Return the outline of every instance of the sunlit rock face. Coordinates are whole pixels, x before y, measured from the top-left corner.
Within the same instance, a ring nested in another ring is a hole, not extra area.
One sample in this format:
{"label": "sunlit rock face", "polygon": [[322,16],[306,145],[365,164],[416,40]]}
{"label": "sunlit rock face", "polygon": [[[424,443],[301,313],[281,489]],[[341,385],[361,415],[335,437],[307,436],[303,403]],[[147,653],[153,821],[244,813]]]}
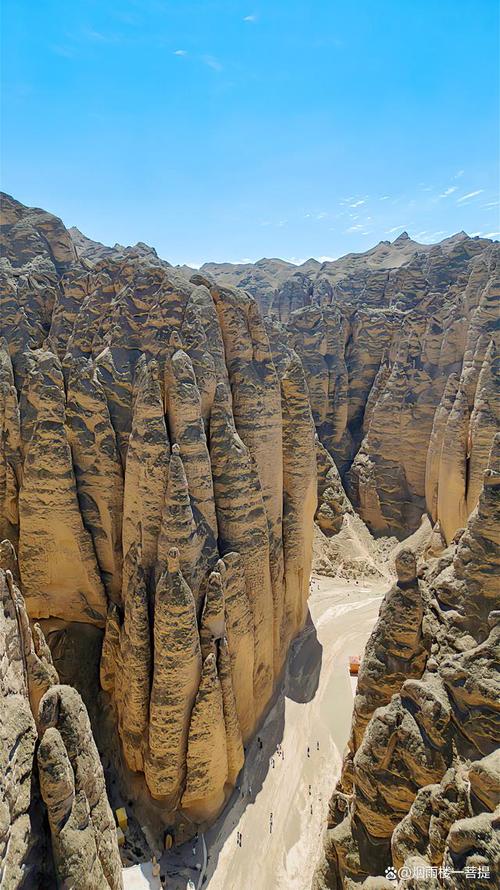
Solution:
{"label": "sunlit rock face", "polygon": [[[38,624],[30,625],[23,598],[15,582],[11,569],[0,567],[0,728],[2,743],[0,747],[1,793],[0,857],[2,885],[9,889],[66,886],[81,890],[92,887],[104,890],[122,890],[122,872],[114,820],[107,798],[102,767],[84,703],[76,690],[59,682],[48,645]],[[8,546],[3,546],[0,565],[5,566]]]}
{"label": "sunlit rock face", "polygon": [[427,510],[449,544],[476,505],[498,415],[493,396],[498,389],[498,303],[500,296],[499,245],[483,238],[469,238],[464,232],[435,245],[417,244],[404,233],[393,242],[382,242],[364,254],[352,254],[321,265],[311,260],[297,268],[277,260],[264,260],[253,265],[207,264],[206,271],[225,282],[244,282],[266,313],[282,326],[303,364],[316,427],[321,443],[335,460],[351,502],[373,532],[404,537],[417,529],[422,513]]}
{"label": "sunlit rock face", "polygon": [[[59,219],[3,197],[2,246],[1,442],[0,467],[1,534],[18,550],[20,579],[30,617],[60,628],[90,626],[103,637],[99,679],[113,713],[124,770],[138,776],[166,825],[180,808],[193,820],[210,820],[217,814],[234,784],[243,759],[243,744],[251,735],[272,694],[290,642],[305,621],[312,548],[312,522],[316,506],[315,430],[302,365],[291,346],[271,345],[255,300],[247,294],[198,276],[189,281],[145,246],[105,248],[74,232],[74,241]],[[62,744],[51,732],[39,759],[42,773]]]}
{"label": "sunlit rock face", "polygon": [[384,871],[392,866],[411,876],[417,865],[425,870],[421,883],[400,881],[398,887],[424,887],[432,868],[451,869],[453,886],[464,887],[481,869],[490,876],[471,881],[476,888],[498,883],[500,859],[498,824],[500,813],[500,728],[498,718],[499,685],[498,674],[499,640],[498,581],[500,566],[500,434],[493,440],[477,505],[452,545],[416,569],[415,558],[409,550],[401,550],[396,564],[398,581],[385,598],[363,658],[355,702],[351,737],[340,780],[332,798],[323,860],[315,876],[315,889],[384,886]]}

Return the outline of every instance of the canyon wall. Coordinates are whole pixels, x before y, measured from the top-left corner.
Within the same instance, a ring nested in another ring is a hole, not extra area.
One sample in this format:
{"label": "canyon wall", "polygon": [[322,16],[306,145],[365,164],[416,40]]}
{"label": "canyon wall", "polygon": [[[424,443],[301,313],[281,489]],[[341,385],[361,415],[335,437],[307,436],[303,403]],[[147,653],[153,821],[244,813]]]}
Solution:
{"label": "canyon wall", "polygon": [[[359,885],[417,853],[425,863],[469,862],[481,828],[481,862],[494,863],[498,766],[492,664],[496,616],[494,604],[496,453],[491,451],[498,422],[498,244],[461,234],[434,246],[418,245],[406,236],[331,263],[308,262],[299,268],[274,259],[240,267],[207,264],[198,271],[172,267],[146,245],[105,247],[66,227],[55,216],[2,197],[0,279],[0,533],[6,630],[15,667],[3,660],[2,736],[14,767],[2,800],[1,842],[13,889],[38,866],[68,882],[83,862],[97,887],[120,887],[115,831],[84,698],[107,770],[128,801],[155,848],[169,829],[179,841],[217,816],[234,787],[249,741],[271,699],[292,639],[305,623],[313,543],[317,568],[343,578],[391,577],[383,549],[387,534],[402,539],[416,531],[428,552],[425,567],[403,545],[397,549],[397,583],[387,596],[361,668],[348,756],[331,807],[325,860],[317,874],[317,888]],[[30,772],[35,793],[26,793]]]}
{"label": "canyon wall", "polygon": [[353,254],[321,265],[312,260],[298,268],[276,260],[263,260],[250,267],[208,264],[202,269],[224,281],[240,282],[284,330],[304,367],[315,424],[321,443],[335,460],[353,506],[374,533],[404,537],[417,529],[423,512],[427,511],[449,544],[474,509],[495,426],[493,394],[498,383],[498,302],[500,297],[499,244],[462,233],[435,245],[416,244],[404,232],[394,243],[383,242],[363,254]]}
{"label": "canyon wall", "polygon": [[398,887],[496,887],[500,876],[500,778],[498,704],[500,697],[498,674],[499,642],[498,580],[500,565],[500,436],[496,436],[491,450],[479,500],[461,534],[438,556],[431,555],[434,542],[430,542],[428,558],[418,572],[413,551],[402,548],[396,562],[398,581],[385,598],[362,661],[356,693],[351,736],[340,781],[330,803],[324,860],[316,875],[314,888],[395,887],[383,877],[391,869],[404,869]]}
{"label": "canyon wall", "polygon": [[152,801],[163,828],[188,823],[214,819],[232,789],[244,758],[244,744],[257,726],[281,672],[290,641],[305,623],[312,552],[312,522],[316,506],[316,451],[314,426],[301,362],[291,347],[276,340],[272,348],[254,298],[232,287],[219,286],[200,275],[187,279],[146,246],[105,248],[74,232],[74,241],[59,219],[3,196],[1,276],[2,280],[0,532],[18,551],[21,586],[30,618],[41,622],[49,643],[71,637],[77,656],[63,667],[69,681],[87,687],[91,711],[98,700],[97,691],[82,677],[82,661],[94,670],[87,639],[103,640],[99,669],[103,713],[111,708],[122,751],[122,778],[142,800]]}
{"label": "canyon wall", "polygon": [[0,562],[12,568],[0,569],[0,687],[1,701],[0,724],[0,774],[2,778],[0,800],[0,882],[5,890],[17,888],[70,887],[76,890],[122,890],[122,871],[114,819],[107,799],[103,771],[85,706],[78,692],[70,686],[60,685],[50,652],[39,625],[30,626],[23,598],[10,571],[16,566],[14,551],[4,541]]}

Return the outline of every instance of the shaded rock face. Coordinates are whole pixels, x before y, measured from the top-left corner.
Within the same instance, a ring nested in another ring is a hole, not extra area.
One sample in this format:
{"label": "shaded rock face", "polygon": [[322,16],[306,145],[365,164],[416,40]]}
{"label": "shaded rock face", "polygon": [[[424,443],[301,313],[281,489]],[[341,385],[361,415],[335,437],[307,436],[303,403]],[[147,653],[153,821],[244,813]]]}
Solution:
{"label": "shaded rock face", "polygon": [[403,537],[415,531],[425,510],[439,523],[447,544],[465,523],[478,501],[483,473],[499,414],[493,396],[498,387],[498,360],[497,306],[500,295],[499,245],[486,239],[470,238],[462,233],[435,246],[420,245],[405,236],[392,243],[384,242],[363,254],[351,254],[333,262],[289,268],[275,259],[244,266],[207,264],[207,270],[222,281],[241,282],[256,297],[264,312],[282,324],[304,367],[317,433],[323,446],[335,460],[350,500],[372,532]]}
{"label": "shaded rock face", "polygon": [[[192,821],[214,818],[233,786],[243,758],[243,741],[249,738],[270,699],[291,640],[304,623],[312,554],[312,523],[317,500],[315,432],[302,365],[294,349],[277,339],[272,345],[253,297],[197,275],[190,282],[146,246],[106,248],[73,231],[73,240],[59,220],[4,196],[2,277],[1,420],[0,496],[3,533],[18,550],[20,578],[30,618],[91,625],[104,634],[99,679],[112,707],[126,775],[135,774],[164,824],[172,824],[181,808]],[[46,764],[63,751],[52,725],[38,765],[49,789]]]}
{"label": "shaded rock face", "polygon": [[23,598],[9,570],[0,572],[0,734],[2,742],[0,746],[0,870],[2,887],[7,889],[65,886],[81,890],[115,890],[122,888],[122,872],[114,820],[106,794],[103,771],[85,707],[78,693],[72,687],[60,685],[47,644],[38,624],[31,629]]}
{"label": "shaded rock face", "polygon": [[[324,860],[315,877],[315,888],[384,886],[369,876],[383,875],[387,868],[439,867],[451,869],[453,886],[465,887],[475,873],[474,887],[496,886],[500,878],[500,848],[498,839],[500,782],[498,702],[500,698],[498,675],[499,644],[498,579],[500,564],[500,435],[495,436],[479,499],[461,535],[440,557],[431,559],[417,576],[415,558],[409,550],[401,550],[396,563],[398,582],[386,597],[363,658],[355,702],[351,738],[340,781],[331,801]],[[399,887],[431,887],[424,877],[420,883],[401,879]],[[480,867],[490,877],[476,878]],[[434,886],[452,886],[436,879]]]}

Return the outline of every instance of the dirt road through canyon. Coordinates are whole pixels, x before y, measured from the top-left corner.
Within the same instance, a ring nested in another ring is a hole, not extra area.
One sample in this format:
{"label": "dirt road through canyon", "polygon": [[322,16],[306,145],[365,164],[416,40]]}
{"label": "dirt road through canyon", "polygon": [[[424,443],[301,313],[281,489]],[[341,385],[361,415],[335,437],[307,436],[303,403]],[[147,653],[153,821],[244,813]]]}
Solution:
{"label": "dirt road through canyon", "polygon": [[362,653],[376,618],[387,584],[339,583],[324,577],[312,577],[309,603],[310,619],[291,649],[282,689],[247,753],[245,766],[238,780],[238,787],[220,819],[204,836],[208,851],[208,862],[205,870],[201,838],[196,843],[186,844],[161,863],[167,869],[169,889],[185,888],[189,879],[209,890],[307,890],[319,857],[329,798],[339,772],[350,726],[354,687],[348,671],[348,655]]}

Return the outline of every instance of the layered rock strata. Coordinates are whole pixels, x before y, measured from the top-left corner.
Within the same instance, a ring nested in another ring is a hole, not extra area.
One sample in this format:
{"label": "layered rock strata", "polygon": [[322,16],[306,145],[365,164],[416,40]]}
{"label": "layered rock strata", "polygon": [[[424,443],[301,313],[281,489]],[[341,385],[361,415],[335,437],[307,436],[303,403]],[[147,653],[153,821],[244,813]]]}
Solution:
{"label": "layered rock strata", "polygon": [[[302,365],[294,349],[277,340],[272,346],[255,301],[248,295],[199,275],[189,281],[145,246],[105,248],[74,232],[74,239],[58,219],[3,196],[2,273],[1,431],[0,494],[4,532],[18,549],[20,575],[30,617],[77,628],[91,624],[103,637],[99,680],[113,711],[123,759],[122,780],[143,799],[146,794],[164,827],[176,824],[181,809],[191,821],[213,819],[232,789],[243,761],[243,742],[249,739],[270,699],[292,638],[304,624],[312,553],[312,522],[317,499],[314,425]],[[61,745],[49,735],[46,756]],[[83,633],[74,636],[85,649]]]}
{"label": "layered rock strata", "polygon": [[[385,886],[382,876],[391,865],[409,875],[414,867],[441,869],[435,887],[447,886],[446,869],[455,887],[466,887],[468,878],[482,874],[473,887],[493,886],[499,881],[500,851],[498,840],[500,785],[498,703],[500,696],[498,677],[498,599],[500,491],[500,435],[494,440],[479,500],[460,536],[439,558],[431,559],[417,579],[414,556],[406,549],[397,560],[398,582],[386,597],[363,659],[356,698],[351,739],[340,782],[331,801],[324,860],[314,880],[317,888]],[[421,883],[400,882],[400,887],[425,886],[425,873]]]}
{"label": "layered rock strata", "polygon": [[428,510],[434,522],[438,520],[448,544],[476,505],[499,408],[493,397],[498,384],[498,352],[497,309],[500,292],[498,243],[461,233],[436,245],[417,244],[404,233],[392,243],[385,241],[363,254],[351,254],[323,265],[311,260],[297,268],[272,259],[245,266],[207,264],[201,271],[225,282],[242,283],[257,299],[265,313],[284,328],[304,367],[316,427],[321,443],[335,460],[351,502],[373,533],[403,537],[417,530],[422,513]]}

